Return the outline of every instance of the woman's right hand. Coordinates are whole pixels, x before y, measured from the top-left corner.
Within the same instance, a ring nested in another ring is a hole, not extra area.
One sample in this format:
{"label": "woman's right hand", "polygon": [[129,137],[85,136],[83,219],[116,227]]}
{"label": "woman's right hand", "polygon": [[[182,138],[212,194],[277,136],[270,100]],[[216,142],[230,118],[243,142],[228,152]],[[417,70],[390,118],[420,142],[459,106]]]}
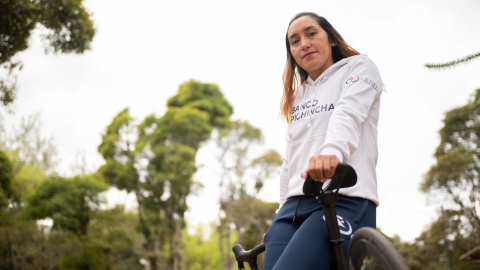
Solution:
{"label": "woman's right hand", "polygon": [[263,234],[262,241],[262,243],[265,243],[265,234]]}
{"label": "woman's right hand", "polygon": [[308,175],[315,181],[325,182],[334,175],[336,167],[340,162],[336,155],[319,155],[313,156],[309,159],[308,169],[300,174],[302,178],[307,179]]}

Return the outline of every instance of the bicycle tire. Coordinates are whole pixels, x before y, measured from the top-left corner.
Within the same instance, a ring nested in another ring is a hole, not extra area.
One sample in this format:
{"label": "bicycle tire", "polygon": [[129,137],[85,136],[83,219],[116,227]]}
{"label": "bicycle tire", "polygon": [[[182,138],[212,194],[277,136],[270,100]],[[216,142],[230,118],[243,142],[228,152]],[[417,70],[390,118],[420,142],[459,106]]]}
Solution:
{"label": "bicycle tire", "polygon": [[357,230],[352,237],[348,249],[347,256],[351,270],[358,270],[362,269],[364,259],[368,256],[372,257],[386,269],[399,270],[410,270],[403,258],[386,237],[374,229],[368,227],[364,227]]}

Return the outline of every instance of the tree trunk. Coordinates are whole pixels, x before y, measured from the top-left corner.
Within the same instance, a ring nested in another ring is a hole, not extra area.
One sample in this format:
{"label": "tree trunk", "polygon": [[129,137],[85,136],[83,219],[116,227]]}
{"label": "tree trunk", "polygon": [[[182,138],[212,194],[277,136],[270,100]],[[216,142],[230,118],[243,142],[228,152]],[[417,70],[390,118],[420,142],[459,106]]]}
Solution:
{"label": "tree trunk", "polygon": [[225,249],[223,244],[224,240],[223,229],[221,222],[219,226],[218,225],[219,235],[219,246],[221,258],[222,265],[222,269],[224,269],[225,270],[226,260],[224,253],[225,252],[224,249]]}
{"label": "tree trunk", "polygon": [[139,191],[140,190],[135,189],[134,191],[137,201],[138,209],[137,207],[139,222],[141,228],[141,232],[144,236],[146,241],[143,247],[145,251],[146,257],[150,264],[151,270],[158,270],[158,264],[157,266],[158,258],[158,253],[156,250],[155,240],[143,217],[142,210],[143,203],[142,196]]}
{"label": "tree trunk", "polygon": [[181,244],[182,234],[182,229],[184,226],[184,222],[183,218],[179,218],[178,220],[174,221],[173,228],[173,233],[170,237],[170,250],[169,269],[174,270],[181,270],[182,268]]}
{"label": "tree trunk", "polygon": [[230,248],[229,246],[231,243],[231,235],[230,231],[231,231],[229,227],[227,227],[227,243],[226,256],[226,260],[227,264],[225,270],[228,270],[232,268],[233,263],[233,259],[230,252]]}
{"label": "tree trunk", "polygon": [[7,225],[6,229],[6,233],[5,235],[7,243],[7,244],[9,251],[9,256],[10,254],[13,270],[17,270],[16,262],[14,254],[12,249],[12,245],[11,240],[9,236],[9,229]]}

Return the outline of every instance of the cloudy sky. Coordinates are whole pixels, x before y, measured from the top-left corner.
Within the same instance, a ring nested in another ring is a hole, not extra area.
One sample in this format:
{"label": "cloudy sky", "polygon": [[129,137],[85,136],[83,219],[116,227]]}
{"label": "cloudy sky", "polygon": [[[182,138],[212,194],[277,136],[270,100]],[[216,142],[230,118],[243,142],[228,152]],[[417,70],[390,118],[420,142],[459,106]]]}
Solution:
{"label": "cloudy sky", "polygon": [[[466,102],[475,89],[480,88],[480,60],[445,71],[431,71],[423,67],[424,63],[447,61],[480,51],[479,18],[480,1],[420,1],[416,0],[394,1],[235,1],[161,1],[87,0],[86,7],[92,12],[97,32],[91,50],[82,55],[45,55],[38,30],[33,36],[29,49],[16,57],[25,64],[19,79],[19,91],[14,107],[15,115],[2,113],[8,126],[17,125],[22,117],[40,111],[45,136],[52,136],[59,149],[60,163],[58,170],[66,175],[78,152],[84,154],[91,169],[96,168],[104,162],[96,150],[101,140],[100,135],[118,112],[127,107],[138,120],[154,112],[158,117],[166,111],[165,101],[176,92],[179,84],[191,79],[218,84],[235,109],[234,119],[246,120],[264,131],[265,146],[284,154],[286,125],[278,119],[279,104],[282,88],[281,78],[286,56],[284,37],[289,20],[299,11],[313,11],[327,18],[351,46],[370,57],[377,65],[389,93],[382,95],[379,129],[379,160],[377,165],[380,205],[376,224],[388,235],[399,234],[404,240],[413,240],[434,217],[440,200],[429,198],[418,190],[423,176],[434,162],[432,155],[439,142],[438,132],[445,112]],[[216,196],[218,189],[214,165],[210,165],[212,144],[208,144],[200,150],[197,158],[202,167],[195,177],[205,185],[203,189],[189,199],[190,209],[187,217],[193,222],[212,222],[217,216]],[[262,195],[263,200],[278,200],[279,179],[271,179]],[[110,202],[131,202],[132,198],[118,192],[109,192]]]}

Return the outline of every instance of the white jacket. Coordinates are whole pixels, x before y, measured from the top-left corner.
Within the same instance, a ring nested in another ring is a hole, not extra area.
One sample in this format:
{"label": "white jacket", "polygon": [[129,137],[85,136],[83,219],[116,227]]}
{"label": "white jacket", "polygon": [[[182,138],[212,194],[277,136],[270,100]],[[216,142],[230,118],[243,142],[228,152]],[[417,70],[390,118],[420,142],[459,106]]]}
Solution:
{"label": "white jacket", "polygon": [[314,82],[310,77],[298,88],[286,135],[287,145],[280,178],[280,209],[289,197],[300,195],[304,195],[302,188],[305,180],[301,177],[301,173],[307,169],[309,158],[318,155],[330,155],[335,154],[341,162],[347,163],[355,169],[358,177],[357,184],[351,188],[341,189],[339,193],[347,196],[365,198],[373,201],[378,205],[376,166],[378,154],[377,141],[377,125],[379,117],[380,98],[382,93],[382,82],[376,65],[365,55],[357,55],[340,60],[330,67]]}

